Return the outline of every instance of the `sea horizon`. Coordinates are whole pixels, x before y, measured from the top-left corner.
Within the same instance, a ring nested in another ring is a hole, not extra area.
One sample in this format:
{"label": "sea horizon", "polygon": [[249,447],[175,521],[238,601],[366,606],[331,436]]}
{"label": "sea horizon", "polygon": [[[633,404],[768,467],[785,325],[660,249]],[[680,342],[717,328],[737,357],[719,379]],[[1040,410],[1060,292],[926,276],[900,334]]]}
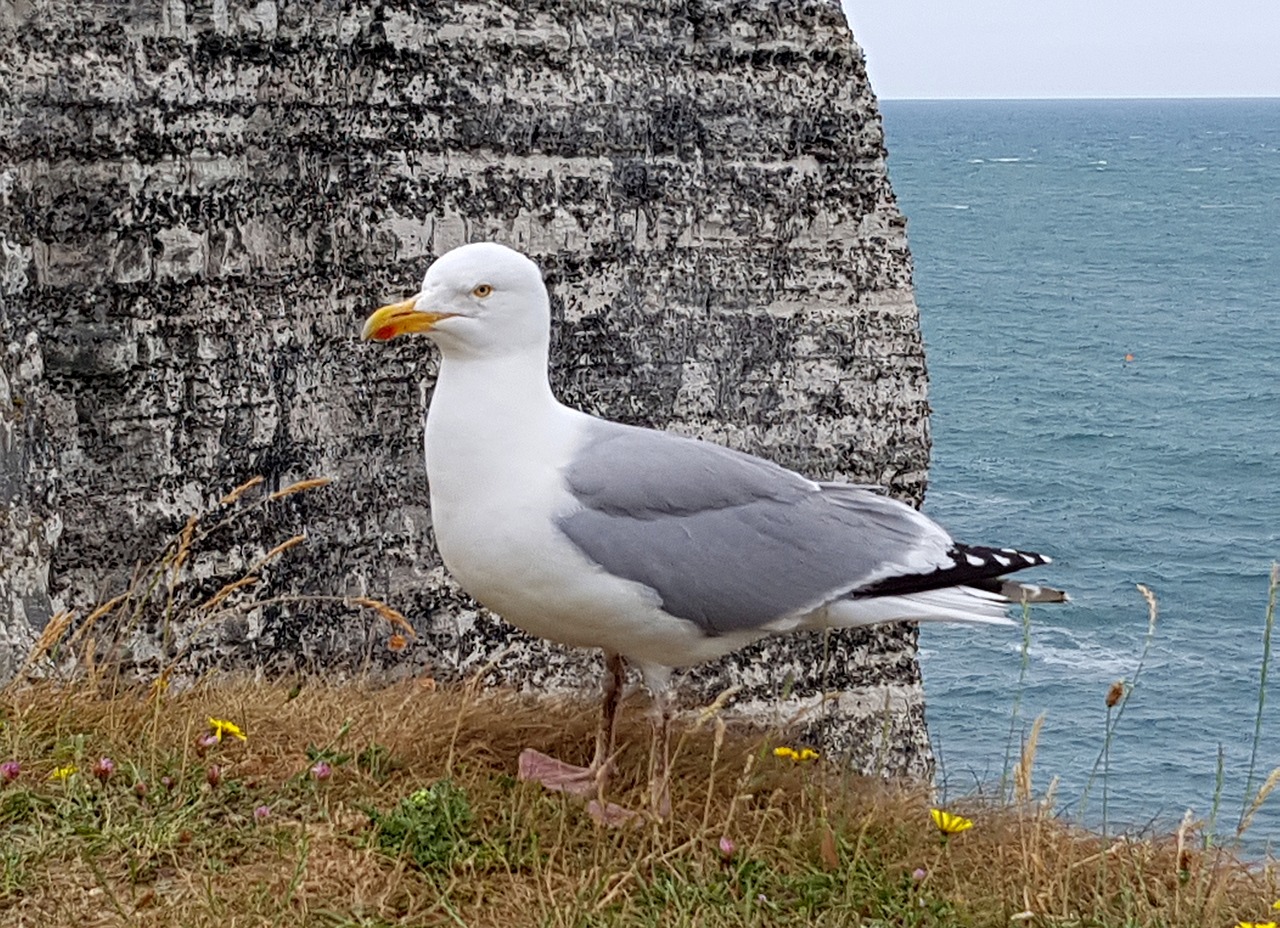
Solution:
{"label": "sea horizon", "polygon": [[941,102],[1107,102],[1206,101],[1227,101],[1240,100],[1245,101],[1280,100],[1280,95],[1264,94],[1250,95],[1196,95],[1164,95],[1150,96],[1134,95],[1079,96],[1008,97],[969,96],[949,97],[887,97],[877,95],[877,100],[882,103]]}

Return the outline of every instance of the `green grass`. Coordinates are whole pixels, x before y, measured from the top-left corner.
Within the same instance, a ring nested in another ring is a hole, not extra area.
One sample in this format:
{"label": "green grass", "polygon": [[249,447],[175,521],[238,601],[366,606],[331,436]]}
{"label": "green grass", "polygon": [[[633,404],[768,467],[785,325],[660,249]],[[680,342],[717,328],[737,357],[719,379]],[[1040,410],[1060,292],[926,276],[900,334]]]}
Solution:
{"label": "green grass", "polygon": [[[381,926],[431,924],[524,926],[693,925],[1069,925],[1202,926],[1263,918],[1279,889],[1269,868],[1241,864],[1229,852],[1166,836],[1110,841],[1057,820],[1036,803],[996,808],[959,804],[976,825],[944,841],[931,822],[927,795],[773,756],[762,733],[707,730],[689,734],[675,760],[672,818],[619,829],[598,826],[579,802],[513,779],[517,750],[527,743],[582,761],[590,745],[594,706],[553,707],[503,694],[405,684],[391,688],[306,686],[295,698],[286,684],[223,683],[160,700],[147,690],[105,693],[84,685],[10,688],[3,703],[2,759],[19,762],[22,773],[0,789],[0,924]],[[643,807],[647,733],[638,702],[627,706],[616,800]],[[235,721],[249,737],[199,748],[210,716]],[[115,764],[102,780],[89,771],[102,756]],[[67,762],[78,770],[63,781],[48,776]],[[329,766],[317,779],[318,758]]]}

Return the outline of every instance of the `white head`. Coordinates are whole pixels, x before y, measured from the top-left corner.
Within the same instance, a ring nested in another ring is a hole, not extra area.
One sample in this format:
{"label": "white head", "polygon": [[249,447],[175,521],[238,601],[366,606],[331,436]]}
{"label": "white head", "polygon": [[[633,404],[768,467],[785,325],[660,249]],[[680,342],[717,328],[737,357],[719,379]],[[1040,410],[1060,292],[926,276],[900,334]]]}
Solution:
{"label": "white head", "polygon": [[549,300],[538,266],[522,254],[496,243],[476,243],[459,247],[441,256],[427,270],[419,294],[409,300],[380,308],[367,319],[363,329],[362,338],[384,341],[403,334],[425,333],[435,341],[445,357],[497,357],[536,350],[545,354],[549,340],[550,317]]}

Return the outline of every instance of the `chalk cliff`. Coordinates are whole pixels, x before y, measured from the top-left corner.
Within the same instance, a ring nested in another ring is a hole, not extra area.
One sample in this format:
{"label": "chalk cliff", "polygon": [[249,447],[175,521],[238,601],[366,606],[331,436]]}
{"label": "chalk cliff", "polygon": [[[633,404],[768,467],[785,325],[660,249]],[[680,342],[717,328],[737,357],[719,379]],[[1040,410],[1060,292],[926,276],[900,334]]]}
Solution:
{"label": "chalk cliff", "polygon": [[[294,531],[308,537],[264,572],[251,600],[294,594],[374,595],[411,620],[418,634],[402,651],[385,647],[392,629],[374,615],[294,599],[236,613],[189,647],[182,666],[192,672],[218,665],[458,677],[500,656],[488,678],[529,686],[594,688],[599,658],[528,641],[459,595],[434,555],[419,427],[436,360],[425,342],[366,347],[356,339],[363,316],[381,302],[413,292],[432,256],[467,240],[496,239],[529,253],[544,267],[555,305],[554,384],[564,401],[615,419],[667,428],[763,454],[815,477],[879,483],[917,503],[923,494],[929,447],[925,370],[903,221],[889,185],[880,120],[861,57],[836,0],[584,0],[331,3],[218,0],[0,0],[0,546],[0,675],[11,676],[54,611],[98,602],[182,529],[186,517],[255,473],[273,490],[308,476],[332,477],[331,485],[275,503],[242,529],[211,536],[206,574],[190,580],[213,590]],[[787,720],[825,688],[839,697],[801,720],[805,734],[865,768],[922,773],[930,766],[913,628],[767,642],[685,680],[690,700],[740,683],[739,712]],[[130,657],[158,669],[173,647],[152,622],[140,627]]]}

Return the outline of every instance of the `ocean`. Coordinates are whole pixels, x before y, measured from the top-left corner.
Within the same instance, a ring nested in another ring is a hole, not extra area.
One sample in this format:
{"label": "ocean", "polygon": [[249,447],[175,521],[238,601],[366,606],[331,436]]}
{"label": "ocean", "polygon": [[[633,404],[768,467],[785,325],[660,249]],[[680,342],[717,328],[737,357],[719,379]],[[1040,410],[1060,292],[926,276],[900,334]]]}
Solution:
{"label": "ocean", "polygon": [[[1057,777],[1056,804],[1061,813],[1100,827],[1104,810],[1102,769],[1088,786],[1105,739],[1108,687],[1136,674],[1148,631],[1148,609],[1135,584],[1146,584],[1158,598],[1159,614],[1149,653],[1114,733],[1105,783],[1107,828],[1132,832],[1173,829],[1187,809],[1206,821],[1213,813],[1220,758],[1223,777],[1215,831],[1233,837],[1245,800],[1259,691],[1269,571],[1280,555],[1280,100],[1128,100],[1124,101],[886,101],[882,103],[892,184],[906,217],[931,380],[933,459],[925,510],[962,540],[1024,547],[1056,558],[1031,578],[1070,590],[1072,605],[1033,607],[1023,683],[1020,630],[935,625],[921,630],[921,659],[940,784],[948,798],[999,791],[1012,724],[1017,742],[1044,712],[1035,768],[1037,792]],[[1253,790],[1280,764],[1280,666],[1269,677]],[[1279,790],[1245,833],[1254,853],[1280,843]]]}

